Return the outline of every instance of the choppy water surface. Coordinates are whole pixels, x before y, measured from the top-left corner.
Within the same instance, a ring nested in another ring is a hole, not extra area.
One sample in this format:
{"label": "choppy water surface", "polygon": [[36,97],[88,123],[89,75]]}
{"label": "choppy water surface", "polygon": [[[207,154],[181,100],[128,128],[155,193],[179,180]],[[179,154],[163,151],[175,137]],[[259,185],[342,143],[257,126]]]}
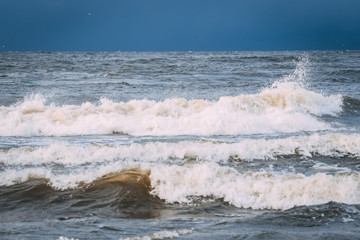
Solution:
{"label": "choppy water surface", "polygon": [[330,52],[181,52],[159,53],[0,53],[0,239],[168,239],[360,239],[360,51]]}

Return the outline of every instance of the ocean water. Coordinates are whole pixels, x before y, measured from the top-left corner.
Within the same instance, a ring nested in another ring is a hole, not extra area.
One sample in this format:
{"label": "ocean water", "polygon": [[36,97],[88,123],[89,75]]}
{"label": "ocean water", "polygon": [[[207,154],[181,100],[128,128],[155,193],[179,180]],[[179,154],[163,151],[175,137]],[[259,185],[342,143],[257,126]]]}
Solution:
{"label": "ocean water", "polygon": [[200,239],[360,239],[360,51],[315,51],[311,52],[176,52],[150,53],[9,52],[0,52],[0,239]]}

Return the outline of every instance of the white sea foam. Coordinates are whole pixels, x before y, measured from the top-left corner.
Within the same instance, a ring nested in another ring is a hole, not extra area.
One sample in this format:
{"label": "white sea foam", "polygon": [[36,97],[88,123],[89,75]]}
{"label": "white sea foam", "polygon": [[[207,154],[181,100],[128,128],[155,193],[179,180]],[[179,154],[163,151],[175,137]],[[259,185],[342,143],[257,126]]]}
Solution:
{"label": "white sea foam", "polygon": [[220,166],[214,163],[202,163],[197,164],[184,166],[159,166],[151,170],[151,182],[154,189],[152,193],[171,203],[177,202],[184,203],[190,203],[192,196],[199,196],[216,198],[220,198],[229,203],[241,208],[264,209],[287,209],[296,206],[322,204],[331,201],[340,202],[350,204],[360,204],[360,173],[328,175],[321,172],[311,176],[306,176],[302,174],[273,174],[261,172],[254,172],[240,173],[233,169],[228,167]]}
{"label": "white sea foam", "polygon": [[194,230],[190,229],[184,229],[180,230],[166,231],[162,231],[154,232],[146,235],[140,236],[136,236],[127,238],[123,238],[119,240],[143,240],[162,239],[168,239],[180,237],[182,235],[193,233],[191,232]]}
{"label": "white sea foam", "polygon": [[46,100],[42,96],[36,95],[16,105],[8,107],[0,106],[0,136],[67,135],[90,134],[109,134],[116,132],[134,135],[223,135],[307,131],[313,131],[329,129],[330,125],[320,120],[319,117],[325,114],[335,115],[341,111],[342,99],[339,95],[326,96],[306,89],[297,83],[284,81],[274,83],[272,87],[264,89],[259,94],[221,97],[218,101],[210,101],[202,99],[193,100],[179,99],[169,99],[159,102],[147,100],[134,100],[127,102],[114,102],[108,99],[102,99],[98,105],[87,102],[80,105],[67,105],[59,106],[52,104],[46,104]]}
{"label": "white sea foam", "polygon": [[360,134],[314,134],[310,136],[294,137],[275,139],[246,139],[233,143],[206,141],[157,142],[137,143],[126,145],[70,145],[67,143],[55,143],[48,146],[38,147],[27,147],[15,148],[7,150],[0,150],[0,163],[4,165],[13,166],[19,166],[28,165],[32,166],[43,165],[52,165],[77,166],[85,164],[106,164],[119,162],[126,163],[140,162],[155,163],[159,163],[163,162],[170,163],[177,160],[188,159],[193,159],[216,162],[226,162],[229,158],[248,161],[252,161],[258,159],[275,159],[279,156],[290,155],[296,154],[305,157],[311,157],[314,155],[337,157],[347,156],[354,157],[360,157]]}
{"label": "white sea foam", "polygon": [[79,240],[74,238],[69,238],[61,236],[57,239],[60,240]]}

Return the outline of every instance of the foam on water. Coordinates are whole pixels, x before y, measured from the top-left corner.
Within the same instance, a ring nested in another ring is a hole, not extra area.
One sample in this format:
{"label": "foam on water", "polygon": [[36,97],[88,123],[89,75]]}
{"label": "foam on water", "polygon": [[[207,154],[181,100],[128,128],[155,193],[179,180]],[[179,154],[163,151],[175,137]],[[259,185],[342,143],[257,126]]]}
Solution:
{"label": "foam on water", "polygon": [[217,162],[226,162],[229,158],[248,161],[252,161],[258,159],[269,159],[274,160],[279,156],[294,155],[294,154],[305,157],[311,157],[315,155],[334,157],[341,157],[345,156],[356,157],[360,157],[360,134],[338,134],[330,133],[322,135],[316,134],[308,136],[273,139],[246,139],[233,143],[219,142],[208,140],[169,142],[158,142],[134,143],[126,145],[118,144],[111,145],[109,144],[101,145],[97,144],[89,145],[73,145],[59,142],[51,144],[47,146],[14,148],[7,150],[0,150],[0,164],[7,166],[43,166],[60,165],[69,167],[90,164],[94,165],[99,164],[104,165],[114,163],[135,163],[139,162],[148,163],[171,163],[181,160],[193,159]]}
{"label": "foam on water", "polygon": [[240,173],[231,168],[211,163],[201,163],[199,164],[184,166],[159,166],[151,170],[150,178],[154,189],[152,193],[169,202],[190,203],[192,197],[197,196],[219,198],[238,207],[257,209],[288,209],[295,206],[321,204],[331,201],[340,202],[350,204],[360,204],[360,173],[328,175],[323,173],[318,173],[314,175],[308,176],[301,174],[273,174],[262,172],[254,172]]}
{"label": "foam on water", "polygon": [[141,236],[137,236],[126,238],[122,238],[119,240],[143,240],[162,239],[168,239],[175,238],[179,237],[183,235],[192,233],[193,230],[191,229],[180,229],[182,230],[165,231],[161,231],[150,233],[146,235]]}
{"label": "foam on water", "polygon": [[114,102],[106,98],[102,99],[98,105],[87,102],[80,105],[68,105],[58,106],[54,104],[46,104],[46,99],[39,95],[35,95],[15,105],[8,107],[0,106],[0,136],[50,136],[55,135],[59,136],[74,135],[123,133],[137,136],[146,135],[224,135],[274,133],[324,130],[332,128],[329,124],[318,118],[324,115],[335,115],[341,111],[342,99],[340,95],[326,96],[306,89],[296,82],[279,81],[273,84],[270,88],[266,88],[257,94],[221,97],[218,101],[211,101],[203,99],[189,100],[180,98],[168,99],[159,102],[147,100],[134,100],[127,102]]}
{"label": "foam on water", "polygon": [[80,239],[70,238],[69,238],[61,236],[57,239],[60,240],[78,240]]}

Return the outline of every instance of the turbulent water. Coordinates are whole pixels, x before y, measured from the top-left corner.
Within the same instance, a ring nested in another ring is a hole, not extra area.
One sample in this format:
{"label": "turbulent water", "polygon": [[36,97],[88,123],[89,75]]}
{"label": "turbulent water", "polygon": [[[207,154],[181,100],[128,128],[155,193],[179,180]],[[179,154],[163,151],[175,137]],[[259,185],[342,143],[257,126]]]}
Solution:
{"label": "turbulent water", "polygon": [[171,239],[360,239],[360,51],[327,51],[322,52],[227,52],[91,53],[1,52],[0,58],[0,239]]}

